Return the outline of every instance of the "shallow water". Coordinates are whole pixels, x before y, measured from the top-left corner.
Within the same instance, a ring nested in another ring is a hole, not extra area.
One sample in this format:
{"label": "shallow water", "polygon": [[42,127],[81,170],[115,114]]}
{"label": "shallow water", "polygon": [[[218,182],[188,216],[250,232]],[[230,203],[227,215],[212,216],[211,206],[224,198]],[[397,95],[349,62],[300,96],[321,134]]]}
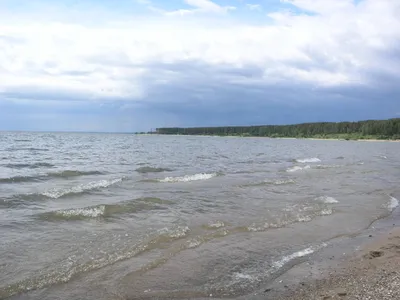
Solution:
{"label": "shallow water", "polygon": [[385,142],[358,142],[174,136],[140,136],[116,134],[30,133],[0,133],[0,298],[25,299],[150,299],[158,296],[164,298],[229,297],[248,294],[282,273],[299,260],[326,246],[333,237],[355,233],[367,227],[372,221],[385,216],[399,204],[400,144]]}

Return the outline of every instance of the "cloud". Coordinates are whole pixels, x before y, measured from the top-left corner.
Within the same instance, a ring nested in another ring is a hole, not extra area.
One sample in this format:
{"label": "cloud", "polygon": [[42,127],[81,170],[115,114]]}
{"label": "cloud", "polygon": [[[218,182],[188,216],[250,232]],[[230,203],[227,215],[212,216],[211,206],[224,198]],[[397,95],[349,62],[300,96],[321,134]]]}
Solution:
{"label": "cloud", "polygon": [[221,6],[209,0],[184,0],[185,3],[191,7],[193,8],[189,9],[180,9],[173,11],[167,11],[163,13],[168,16],[181,15],[181,16],[188,15],[196,13],[210,13],[217,14],[226,13],[231,10],[235,10],[236,8],[232,6]]}
{"label": "cloud", "polygon": [[246,4],[246,7],[250,10],[257,11],[261,11],[262,9],[261,5],[259,4]]}
{"label": "cloud", "polygon": [[[72,105],[86,111],[101,104],[110,115],[107,120],[117,124],[121,114],[129,114],[135,121],[123,123],[133,127],[167,125],[241,123],[289,123],[298,121],[370,117],[386,117],[399,109],[400,81],[400,19],[400,3],[396,0],[364,0],[357,4],[349,0],[326,0],[322,1],[300,0],[284,1],[294,9],[281,8],[269,13],[263,21],[249,22],[248,16],[226,14],[231,8],[206,0],[185,0],[187,8],[156,8],[157,2],[140,0],[141,4],[153,8],[154,14],[135,16],[119,11],[102,12],[103,17],[89,20],[74,12],[53,8],[53,14],[43,14],[43,19],[34,15],[0,13],[0,101],[9,105],[21,104],[39,108],[46,105],[59,114],[56,107]],[[98,124],[105,126],[104,117],[96,110],[100,120]],[[76,112],[71,112],[71,118],[76,118]],[[173,18],[180,13],[184,18]],[[115,115],[115,122],[109,119]]]}
{"label": "cloud", "polygon": [[182,1],[190,8],[181,8],[174,10],[167,10],[159,7],[149,0],[136,0],[139,4],[143,5],[153,12],[166,16],[183,16],[196,14],[200,13],[205,14],[224,14],[228,12],[236,9],[236,7],[230,6],[223,6],[219,5],[212,1],[208,0],[186,0]]}

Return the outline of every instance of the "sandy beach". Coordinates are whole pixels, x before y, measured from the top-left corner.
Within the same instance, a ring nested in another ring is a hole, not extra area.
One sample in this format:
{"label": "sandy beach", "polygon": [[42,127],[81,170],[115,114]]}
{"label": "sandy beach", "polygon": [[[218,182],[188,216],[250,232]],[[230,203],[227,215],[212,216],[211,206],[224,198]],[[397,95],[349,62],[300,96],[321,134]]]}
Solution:
{"label": "sandy beach", "polygon": [[[281,276],[275,279],[269,286],[265,287],[248,299],[257,300],[265,299],[282,300],[333,300],[337,299],[348,300],[373,300],[400,299],[400,212],[397,208],[390,216],[372,223],[370,227],[356,235],[345,237],[340,237],[319,253],[296,265]],[[246,299],[241,296],[240,300]]]}
{"label": "sandy beach", "polygon": [[391,299],[400,299],[400,228],[398,227],[386,233],[381,235],[369,243],[353,256],[346,260],[337,267],[330,270],[327,278],[307,283],[301,283],[297,289],[291,291],[276,299],[306,300],[311,299],[364,299],[376,300]]}

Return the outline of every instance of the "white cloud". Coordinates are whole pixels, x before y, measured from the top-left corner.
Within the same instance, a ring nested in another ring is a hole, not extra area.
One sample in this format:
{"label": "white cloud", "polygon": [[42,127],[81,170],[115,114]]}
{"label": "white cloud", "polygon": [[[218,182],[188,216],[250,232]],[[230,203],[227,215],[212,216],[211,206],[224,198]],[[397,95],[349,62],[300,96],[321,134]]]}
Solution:
{"label": "white cloud", "polygon": [[206,11],[215,12],[220,12],[225,10],[224,8],[211,1],[207,0],[185,0],[185,3],[196,8]]}
{"label": "white cloud", "polygon": [[225,13],[231,10],[235,10],[236,8],[232,6],[221,6],[209,0],[184,0],[185,3],[190,6],[194,8],[190,9],[180,9],[173,11],[164,11],[164,14],[168,16],[172,16],[179,15],[181,16],[188,15],[196,13],[214,13],[218,14]]}
{"label": "white cloud", "polygon": [[[22,22],[12,21],[5,15],[0,15],[0,94],[11,96],[23,90],[26,95],[30,92],[37,97],[46,93],[74,94],[80,99],[145,99],[152,85],[167,87],[171,84],[176,86],[187,77],[187,73],[198,70],[196,77],[204,84],[216,84],[219,79],[231,84],[266,86],[280,82],[304,84],[318,87],[371,84],[370,72],[399,77],[399,63],[394,63],[388,54],[400,45],[400,3],[396,0],[367,0],[357,5],[348,0],[326,0],[322,1],[292,0],[292,4],[315,13],[314,15],[297,15],[279,11],[269,15],[275,22],[249,26],[243,19],[234,21],[214,19],[167,18],[163,17],[138,20],[109,20],[108,24],[86,25],[76,20],[66,23],[43,21],[37,18],[26,19]],[[190,14],[195,10],[219,13],[228,9],[206,0],[185,0],[194,10],[180,10],[180,14]],[[232,70],[261,69],[260,75],[251,77],[219,74],[217,70],[228,67]],[[216,71],[214,79],[201,74],[200,66],[210,66]],[[156,69],[160,65],[166,66],[185,65],[188,69],[174,68]]]}
{"label": "white cloud", "polygon": [[249,10],[259,11],[263,10],[262,9],[261,5],[257,4],[246,4],[246,5]]}

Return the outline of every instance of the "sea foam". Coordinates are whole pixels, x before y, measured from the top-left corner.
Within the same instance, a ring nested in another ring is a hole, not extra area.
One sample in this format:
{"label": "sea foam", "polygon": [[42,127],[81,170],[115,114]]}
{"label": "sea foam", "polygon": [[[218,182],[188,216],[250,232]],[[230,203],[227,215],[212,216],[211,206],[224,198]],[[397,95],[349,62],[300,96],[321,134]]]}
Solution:
{"label": "sea foam", "polygon": [[203,180],[207,180],[217,176],[217,173],[198,173],[200,174],[191,175],[187,175],[180,177],[167,177],[163,179],[159,180],[159,182],[167,183],[178,182],[187,182]]}
{"label": "sea foam", "polygon": [[103,216],[106,208],[105,205],[99,205],[101,206],[93,207],[81,208],[64,210],[56,211],[54,214],[61,217],[66,218],[86,217],[91,218],[95,218]]}
{"label": "sea foam", "polygon": [[309,165],[307,165],[303,167],[297,166],[292,167],[286,170],[286,171],[291,173],[294,172],[300,171],[302,170],[311,169],[311,166]]}
{"label": "sea foam", "polygon": [[312,158],[298,159],[296,159],[296,162],[303,163],[315,163],[320,162],[322,161],[318,158],[314,158],[316,157]]}
{"label": "sea foam", "polygon": [[295,259],[307,256],[312,254],[317,251],[326,246],[326,244],[321,244],[323,245],[309,247],[289,255],[285,256],[281,259],[277,261],[272,264],[275,269],[279,269],[291,261]]}
{"label": "sea foam", "polygon": [[339,203],[339,201],[332,197],[326,196],[320,196],[322,197],[317,197],[316,200],[319,201],[320,201],[327,204],[335,204]]}
{"label": "sea foam", "polygon": [[42,195],[50,198],[57,199],[67,195],[74,194],[79,194],[88,191],[100,188],[105,188],[122,181],[122,177],[118,179],[108,180],[103,180],[91,182],[68,188],[62,189],[51,189],[42,193]]}
{"label": "sea foam", "polygon": [[388,205],[388,209],[392,211],[399,206],[399,201],[395,198],[392,196],[390,197],[390,201]]}

